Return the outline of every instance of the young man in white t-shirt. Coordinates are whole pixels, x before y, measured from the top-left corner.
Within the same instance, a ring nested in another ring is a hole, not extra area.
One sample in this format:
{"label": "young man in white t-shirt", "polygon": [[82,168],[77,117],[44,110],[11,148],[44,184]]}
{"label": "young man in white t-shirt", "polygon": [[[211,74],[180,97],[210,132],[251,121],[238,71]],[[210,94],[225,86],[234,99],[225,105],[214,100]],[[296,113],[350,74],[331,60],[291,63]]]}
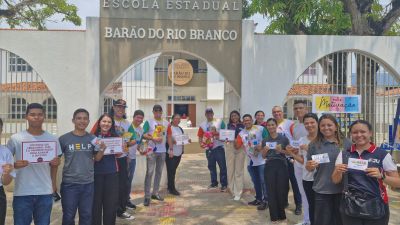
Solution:
{"label": "young man in white t-shirt", "polygon": [[225,129],[225,124],[223,120],[219,120],[214,118],[214,113],[212,108],[206,108],[205,113],[206,120],[200,124],[197,136],[198,136],[200,145],[202,147],[203,136],[205,136],[207,132],[211,132],[213,141],[212,146],[206,149],[206,155],[208,163],[208,168],[210,172],[211,182],[208,188],[218,188],[217,173],[216,164],[218,164],[220,170],[220,174],[221,192],[225,192],[227,189],[227,171],[225,153],[224,146],[224,142],[219,140],[219,133],[220,129]]}
{"label": "young man in white t-shirt", "polygon": [[[145,187],[145,191],[144,206],[149,206],[150,202],[150,198],[160,201],[164,200],[159,194],[159,188],[162,175],[163,168],[165,163],[166,151],[166,134],[169,123],[166,120],[162,119],[162,107],[159,105],[153,105],[153,112],[154,118],[147,120],[144,125],[143,128],[144,135],[143,136],[148,142],[148,147],[152,150],[146,154],[146,165]],[[150,191],[152,180],[155,171],[153,190],[152,195]]]}
{"label": "young man in white t-shirt", "polygon": [[[28,124],[28,129],[12,135],[7,145],[10,150],[15,156],[15,161],[14,166],[16,170],[16,174],[13,203],[14,221],[14,225],[24,225],[31,224],[33,218],[35,224],[50,224],[50,218],[52,209],[53,201],[52,193],[56,191],[56,183],[57,169],[60,163],[60,159],[57,155],[61,152],[60,144],[57,138],[42,129],[42,125],[44,121],[45,115],[44,107],[40,104],[36,103],[32,103],[27,106],[26,117]],[[23,151],[23,145],[34,144],[38,146],[45,145],[45,143],[55,148],[50,150],[48,154],[54,154],[55,157],[49,162],[40,162],[39,157],[37,162],[30,161],[25,158]]]}

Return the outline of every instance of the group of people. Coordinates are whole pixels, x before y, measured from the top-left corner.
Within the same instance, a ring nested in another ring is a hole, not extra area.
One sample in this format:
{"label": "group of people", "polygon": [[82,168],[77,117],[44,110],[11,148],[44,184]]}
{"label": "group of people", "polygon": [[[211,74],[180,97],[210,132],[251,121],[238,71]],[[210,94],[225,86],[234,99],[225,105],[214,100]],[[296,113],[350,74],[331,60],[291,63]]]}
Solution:
{"label": "group of people", "polygon": [[[376,146],[372,141],[373,133],[372,127],[369,122],[362,120],[355,121],[350,127],[350,140],[344,136],[336,119],[332,114],[324,114],[319,119],[316,114],[308,112],[306,102],[299,100],[294,102],[293,111],[297,120],[284,119],[282,107],[278,106],[272,108],[272,118],[265,120],[265,115],[263,111],[257,111],[254,116],[255,122],[251,114],[246,114],[241,117],[239,111],[231,111],[227,128],[221,120],[214,119],[212,109],[208,108],[205,113],[207,121],[201,124],[198,133],[200,143],[203,138],[205,131],[211,131],[215,138],[214,145],[206,150],[211,179],[210,189],[218,187],[216,168],[217,162],[220,169],[221,192],[229,190],[235,200],[240,200],[243,189],[244,159],[248,157],[248,171],[255,189],[255,200],[247,203],[256,206],[259,211],[269,208],[270,219],[274,223],[286,222],[285,210],[288,206],[289,181],[292,189],[295,205],[295,214],[299,216],[304,208],[303,219],[299,224],[310,225],[383,225],[389,222],[389,211],[386,185],[393,187],[400,187],[400,180],[397,168],[390,154]],[[219,141],[218,135],[221,129],[233,130],[235,134],[235,140]]]}
{"label": "group of people", "polygon": [[[199,125],[198,135],[200,145],[205,151],[211,178],[209,188],[220,188],[221,192],[231,192],[233,200],[240,201],[243,190],[244,164],[247,158],[247,168],[255,190],[255,199],[247,204],[257,206],[258,211],[268,209],[272,223],[279,223],[286,220],[285,209],[288,205],[289,181],[292,190],[295,204],[295,214],[299,215],[304,211],[301,224],[328,225],[358,225],[388,224],[389,218],[388,198],[385,186],[400,187],[400,178],[390,154],[376,146],[372,141],[373,131],[368,121],[358,120],[350,126],[351,141],[345,138],[334,116],[327,113],[318,118],[316,114],[308,113],[305,101],[295,101],[293,108],[297,121],[284,119],[282,107],[274,106],[272,112],[273,118],[266,119],[263,111],[257,111],[254,116],[247,114],[241,116],[238,111],[231,111],[227,125],[222,120],[214,118],[213,108],[206,108],[205,113],[206,120]],[[131,123],[126,118],[126,101],[119,99],[114,101],[111,113],[101,115],[91,130],[87,131],[90,120],[88,111],[82,108],[76,110],[72,116],[73,130],[57,138],[42,129],[45,116],[44,107],[37,103],[28,104],[26,112],[27,130],[11,135],[6,147],[0,145],[0,224],[4,224],[6,212],[6,200],[3,187],[15,179],[13,207],[15,225],[29,225],[33,220],[36,225],[49,225],[53,201],[53,193],[57,193],[57,172],[62,156],[64,160],[60,193],[63,213],[62,224],[69,225],[74,223],[76,212],[79,211],[79,224],[114,225],[117,217],[130,220],[135,218],[126,210],[136,208],[130,197],[135,170],[137,153],[146,156],[146,169],[144,185],[144,206],[149,206],[152,200],[164,201],[159,192],[164,162],[167,168],[168,192],[173,195],[180,196],[175,184],[175,175],[185,147],[175,140],[185,132],[180,126],[180,114],[173,115],[170,122],[163,119],[161,105],[153,105],[153,117],[144,122],[144,111],[135,110]],[[27,143],[42,143],[54,143],[56,155],[50,161],[36,163],[29,161],[23,156]],[[121,140],[120,151],[114,152],[106,143],[112,138]],[[234,139],[219,140],[221,130],[231,130]],[[212,141],[204,144],[210,134]],[[0,120],[0,135],[4,122]],[[220,171],[218,184],[217,163]]]}
{"label": "group of people", "polygon": [[[42,129],[45,116],[45,109],[41,104],[33,103],[27,106],[25,118],[28,124],[28,129],[11,136],[6,146],[0,146],[0,171],[2,175],[0,182],[0,224],[5,224],[6,208],[6,199],[3,187],[15,179],[13,203],[14,225],[29,225],[33,220],[36,225],[49,225],[54,195],[57,194],[57,170],[63,156],[64,164],[60,189],[62,210],[63,210],[62,225],[68,225],[75,224],[75,215],[79,211],[79,224],[102,225],[114,225],[117,217],[128,220],[136,219],[128,212],[126,208],[137,209],[130,199],[131,188],[136,166],[136,154],[145,155],[147,163],[145,181],[145,191],[144,206],[149,206],[151,199],[163,201],[159,191],[164,162],[167,166],[168,188],[169,194],[180,195],[175,186],[175,174],[184,150],[184,146],[175,144],[174,136],[183,134],[183,129],[179,127],[180,119],[179,114],[173,115],[171,124],[162,118],[162,107],[154,104],[153,111],[154,117],[144,122],[144,113],[141,109],[135,111],[131,123],[126,118],[126,101],[119,99],[114,101],[111,112],[102,114],[89,133],[87,129],[90,121],[88,110],[82,108],[75,110],[72,116],[73,130],[57,138]],[[54,158],[50,161],[44,161],[32,162],[23,157],[23,153],[26,149],[27,143],[36,143],[38,147],[45,142],[54,144],[52,151],[56,153]],[[111,139],[122,144],[115,150],[106,144]],[[3,122],[0,118],[0,135],[3,127]],[[154,176],[153,191],[150,190]]]}

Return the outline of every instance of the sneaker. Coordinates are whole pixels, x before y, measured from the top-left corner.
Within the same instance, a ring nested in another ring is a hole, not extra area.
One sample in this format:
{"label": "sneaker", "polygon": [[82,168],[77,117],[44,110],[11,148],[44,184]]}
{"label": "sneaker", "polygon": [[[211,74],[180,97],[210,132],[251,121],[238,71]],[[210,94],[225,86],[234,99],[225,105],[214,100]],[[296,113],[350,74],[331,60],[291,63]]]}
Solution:
{"label": "sneaker", "polygon": [[136,209],[136,205],[132,203],[132,202],[128,200],[127,205],[126,203],[126,207],[132,209]]}
{"label": "sneaker", "polygon": [[152,199],[160,201],[164,201],[164,199],[158,194],[156,195],[152,195],[151,198]]}
{"label": "sneaker", "polygon": [[226,192],[227,190],[227,186],[222,186],[221,188],[221,192]]}
{"label": "sneaker", "polygon": [[135,218],[135,217],[126,212],[125,212],[118,216],[120,219],[130,220],[134,220]]}
{"label": "sneaker", "polygon": [[268,206],[267,202],[262,202],[257,208],[257,210],[264,210],[268,208]]}
{"label": "sneaker", "polygon": [[178,196],[181,194],[175,189],[176,190],[169,190],[169,193],[173,195]]}
{"label": "sneaker", "polygon": [[235,196],[233,200],[235,201],[239,201],[241,198],[241,196]]}
{"label": "sneaker", "polygon": [[145,198],[144,200],[144,204],[143,205],[145,206],[149,206],[150,204],[150,198]]}
{"label": "sneaker", "polygon": [[208,189],[213,189],[218,188],[218,184],[210,184],[208,187]]}
{"label": "sneaker", "polygon": [[296,205],[295,211],[295,215],[301,215],[302,211],[302,209],[301,205]]}
{"label": "sneaker", "polygon": [[256,200],[249,202],[248,201],[248,205],[257,206],[261,204],[261,201],[260,201],[256,199]]}

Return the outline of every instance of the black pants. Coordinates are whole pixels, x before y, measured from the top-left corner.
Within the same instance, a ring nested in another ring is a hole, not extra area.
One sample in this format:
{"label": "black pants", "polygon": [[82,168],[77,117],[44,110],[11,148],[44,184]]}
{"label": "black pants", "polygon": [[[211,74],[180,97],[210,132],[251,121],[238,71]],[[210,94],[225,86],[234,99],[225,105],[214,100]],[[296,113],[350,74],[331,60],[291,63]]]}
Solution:
{"label": "black pants", "polygon": [[312,190],[313,182],[314,181],[307,181],[303,180],[303,186],[307,199],[309,207],[309,217],[311,224],[312,225],[316,224],[314,222],[315,198],[315,194],[313,188]]}
{"label": "black pants", "polygon": [[388,225],[390,214],[389,207],[390,206],[386,205],[386,213],[384,217],[380,219],[374,220],[369,220],[356,218],[348,216],[341,210],[341,214],[343,222],[343,225]]}
{"label": "black pants", "polygon": [[286,219],[285,208],[287,197],[287,192],[289,184],[288,172],[286,163],[282,160],[273,160],[265,163],[265,181],[267,188],[267,192],[269,209],[271,221],[283,220]]}
{"label": "black pants", "polygon": [[181,156],[174,156],[171,159],[167,153],[166,158],[167,177],[168,179],[168,190],[172,191],[175,190],[176,190],[175,183],[175,179],[177,167],[179,166],[181,160]]}
{"label": "black pants", "polygon": [[[288,167],[287,165],[288,174],[291,186],[293,192],[293,196],[296,207],[297,206],[302,204],[302,201],[300,192],[294,170],[294,165],[288,158],[287,161]],[[286,197],[286,203],[288,203],[288,199],[289,189],[288,189]]]}
{"label": "black pants", "polygon": [[0,186],[0,225],[4,225],[5,224],[5,220],[7,207],[7,203],[6,196],[4,191],[3,186]]}
{"label": "black pants", "polygon": [[128,168],[127,157],[123,157],[121,158],[117,158],[119,169],[118,173],[119,193],[118,202],[117,215],[120,215],[126,211],[126,207],[128,200],[128,196],[121,193],[128,193],[129,191],[129,187]]}
{"label": "black pants", "polygon": [[92,219],[92,225],[115,225],[116,217],[116,212],[118,201],[118,173],[113,173],[109,174],[94,174],[94,197]]}
{"label": "black pants", "polygon": [[343,225],[340,212],[340,208],[341,194],[324,194],[316,193],[315,191],[315,208],[314,223],[317,225]]}

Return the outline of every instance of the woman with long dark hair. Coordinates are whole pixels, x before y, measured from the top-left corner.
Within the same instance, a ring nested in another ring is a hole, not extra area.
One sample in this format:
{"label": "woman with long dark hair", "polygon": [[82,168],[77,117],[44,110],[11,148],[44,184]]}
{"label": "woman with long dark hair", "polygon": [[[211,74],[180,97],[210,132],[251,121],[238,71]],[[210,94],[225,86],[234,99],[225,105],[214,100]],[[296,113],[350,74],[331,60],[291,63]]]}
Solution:
{"label": "woman with long dark hair", "polygon": [[[341,204],[341,213],[344,225],[387,225],[389,220],[389,215],[388,196],[385,185],[389,185],[392,187],[400,187],[400,180],[396,165],[394,163],[390,154],[384,150],[379,148],[371,141],[373,135],[372,127],[370,123],[364,120],[357,120],[350,127],[350,132],[353,143],[350,149],[346,149],[339,154],[336,160],[336,166],[332,176],[333,183],[339,183],[345,180],[344,184],[346,193],[354,197],[358,196],[363,198],[363,209],[365,212],[358,211],[356,215],[349,213],[345,210],[348,202],[344,199]],[[350,159],[352,162],[365,163],[367,168],[358,168],[351,166]],[[373,202],[379,202],[379,205],[371,204],[372,207],[366,207]]]}
{"label": "woman with long dark hair", "polygon": [[330,114],[324,114],[319,118],[318,125],[318,131],[316,139],[310,143],[307,154],[307,160],[306,169],[311,172],[315,171],[313,187],[315,194],[315,202],[314,223],[318,225],[342,225],[342,222],[339,210],[340,205],[341,195],[343,188],[343,184],[336,184],[332,182],[331,176],[335,166],[335,161],[340,151],[349,148],[352,143],[344,137],[334,116]]}
{"label": "woman with long dark hair", "polygon": [[264,126],[262,127],[266,128],[266,124],[267,124],[265,120],[264,122],[265,115],[264,111],[260,110],[259,110],[255,112],[254,116],[255,120],[254,125]]}
{"label": "woman with long dark hair", "polygon": [[96,146],[97,152],[95,156],[94,173],[94,197],[92,219],[92,225],[114,225],[116,220],[117,208],[119,194],[118,193],[118,167],[116,155],[114,154],[103,155],[107,147],[101,140],[102,139],[114,137],[118,137],[115,128],[115,123],[113,117],[106,113],[101,115],[97,122],[94,131],[94,135],[99,139],[94,143]]}
{"label": "woman with long dark hair", "polygon": [[271,221],[275,223],[287,220],[286,219],[285,209],[286,201],[286,197],[289,186],[289,178],[287,166],[286,153],[286,148],[289,144],[288,138],[277,132],[278,124],[277,120],[273,118],[267,119],[267,129],[269,133],[269,136],[263,140],[262,144],[263,150],[263,156],[266,160],[265,165],[265,177],[266,189],[268,197],[269,212]]}
{"label": "woman with long dark hair", "polygon": [[[228,187],[230,191],[233,196],[235,201],[239,201],[243,190],[244,176],[244,172],[245,152],[239,149],[234,148],[233,143],[229,142],[225,142],[225,152],[227,168],[228,182]],[[235,140],[239,133],[244,127],[241,121],[239,111],[233,110],[230,114],[229,118],[229,122],[226,129],[235,131]]]}

